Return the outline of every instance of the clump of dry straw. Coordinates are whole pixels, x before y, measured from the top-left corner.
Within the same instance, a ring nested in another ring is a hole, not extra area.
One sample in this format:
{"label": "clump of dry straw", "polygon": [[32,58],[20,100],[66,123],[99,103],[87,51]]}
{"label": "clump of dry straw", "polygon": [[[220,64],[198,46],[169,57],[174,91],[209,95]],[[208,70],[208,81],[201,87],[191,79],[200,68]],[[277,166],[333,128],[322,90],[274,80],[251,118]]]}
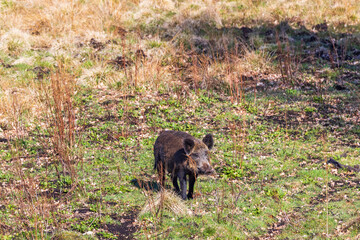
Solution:
{"label": "clump of dry straw", "polygon": [[167,210],[179,216],[179,215],[184,216],[182,215],[192,216],[192,212],[185,204],[183,200],[178,197],[174,192],[166,190],[162,190],[154,197],[149,197],[147,201],[139,215],[140,216],[141,216],[149,212],[155,213],[159,211],[161,208],[165,210]]}

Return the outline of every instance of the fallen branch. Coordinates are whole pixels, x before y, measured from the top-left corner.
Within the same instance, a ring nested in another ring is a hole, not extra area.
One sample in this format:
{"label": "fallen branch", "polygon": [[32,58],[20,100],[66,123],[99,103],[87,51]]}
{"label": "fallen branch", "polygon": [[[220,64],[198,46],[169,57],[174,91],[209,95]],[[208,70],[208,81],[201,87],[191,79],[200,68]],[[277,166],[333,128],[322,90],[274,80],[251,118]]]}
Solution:
{"label": "fallen branch", "polygon": [[359,172],[360,172],[360,168],[359,165],[350,166],[348,165],[344,165],[340,163],[332,158],[330,158],[327,162],[327,164],[333,164],[334,166],[335,167],[339,169],[347,169],[348,171]]}

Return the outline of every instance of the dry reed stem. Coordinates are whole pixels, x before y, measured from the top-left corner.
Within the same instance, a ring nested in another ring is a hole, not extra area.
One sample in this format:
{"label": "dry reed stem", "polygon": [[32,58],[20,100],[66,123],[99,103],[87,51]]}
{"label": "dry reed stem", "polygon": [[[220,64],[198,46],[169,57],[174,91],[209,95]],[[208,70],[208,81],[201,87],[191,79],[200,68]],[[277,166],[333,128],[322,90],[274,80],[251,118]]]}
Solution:
{"label": "dry reed stem", "polygon": [[57,164],[60,164],[62,168],[62,173],[65,177],[69,173],[74,181],[77,176],[75,168],[79,160],[76,160],[76,156],[74,155],[75,133],[75,107],[73,102],[73,98],[75,91],[75,84],[74,77],[67,73],[62,63],[59,61],[59,67],[57,72],[50,77],[50,86],[44,86],[43,84],[40,94],[48,109],[47,116],[47,123],[51,137],[50,141],[54,156],[56,165],[55,166],[58,172],[58,176],[60,179],[60,173]]}

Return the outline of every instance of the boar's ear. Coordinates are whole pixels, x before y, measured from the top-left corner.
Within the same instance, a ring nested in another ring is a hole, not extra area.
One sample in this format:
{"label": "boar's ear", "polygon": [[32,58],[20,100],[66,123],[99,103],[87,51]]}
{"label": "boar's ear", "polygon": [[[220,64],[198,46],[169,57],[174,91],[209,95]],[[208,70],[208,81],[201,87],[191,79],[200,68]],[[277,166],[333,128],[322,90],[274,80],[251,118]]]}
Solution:
{"label": "boar's ear", "polygon": [[195,144],[193,140],[188,138],[186,140],[185,138],[183,143],[184,145],[184,149],[186,154],[190,154],[192,150],[193,149]]}
{"label": "boar's ear", "polygon": [[212,148],[214,144],[214,142],[212,134],[208,134],[203,138],[203,142],[207,145],[209,150],[212,149]]}

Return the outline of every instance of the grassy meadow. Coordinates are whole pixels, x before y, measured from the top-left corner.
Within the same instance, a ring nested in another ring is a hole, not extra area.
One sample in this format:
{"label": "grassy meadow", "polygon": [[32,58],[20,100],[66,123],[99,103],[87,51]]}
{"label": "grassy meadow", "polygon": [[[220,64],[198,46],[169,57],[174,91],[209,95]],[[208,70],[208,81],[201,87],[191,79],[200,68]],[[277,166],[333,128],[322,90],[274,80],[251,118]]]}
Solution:
{"label": "grassy meadow", "polygon": [[[356,0],[317,0],[313,1],[249,0],[190,1],[152,0],[0,0],[0,239],[287,239],[360,239],[360,9],[360,2]],[[172,192],[173,187],[168,176],[166,190],[160,192],[154,165],[153,145],[159,133],[164,129],[183,131],[201,139],[208,133],[213,134],[215,142],[210,161],[217,173],[213,176],[200,176],[195,184],[194,199],[183,201]],[[330,158],[342,164],[342,168],[327,162]]]}

